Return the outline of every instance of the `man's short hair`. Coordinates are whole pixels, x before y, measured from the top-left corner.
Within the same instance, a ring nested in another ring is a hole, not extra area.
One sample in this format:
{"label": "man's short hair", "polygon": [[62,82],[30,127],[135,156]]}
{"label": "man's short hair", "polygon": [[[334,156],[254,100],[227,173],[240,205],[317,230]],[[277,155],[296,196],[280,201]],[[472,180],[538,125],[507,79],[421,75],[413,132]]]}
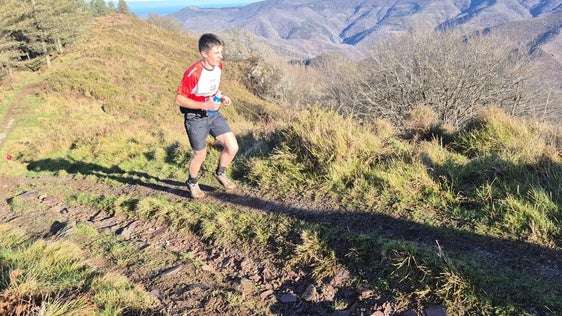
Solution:
{"label": "man's short hair", "polygon": [[211,33],[207,33],[202,35],[199,39],[199,52],[208,51],[213,47],[216,46],[224,46],[224,42],[216,35]]}

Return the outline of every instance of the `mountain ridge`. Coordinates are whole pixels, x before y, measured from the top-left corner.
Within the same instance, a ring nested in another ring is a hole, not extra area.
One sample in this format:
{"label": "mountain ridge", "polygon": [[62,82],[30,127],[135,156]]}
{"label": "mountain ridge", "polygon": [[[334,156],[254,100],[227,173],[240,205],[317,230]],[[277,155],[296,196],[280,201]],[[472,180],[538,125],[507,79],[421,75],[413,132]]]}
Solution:
{"label": "mountain ridge", "polygon": [[[267,0],[242,7],[214,9],[206,9],[187,7],[169,16],[180,21],[186,29],[196,33],[203,32],[221,32],[231,30],[245,30],[262,38],[283,56],[302,58],[314,57],[320,54],[332,52],[341,53],[353,58],[365,57],[365,50],[381,39],[391,35],[422,27],[436,29],[457,27],[469,32],[493,28],[509,23],[538,21],[542,17],[552,14],[556,15],[562,11],[562,0],[544,0],[540,1],[522,0],[479,0],[475,1],[453,0],[444,1],[432,0],[401,0],[397,1],[381,0],[374,1],[354,0],[329,0],[325,1],[313,0],[282,1]],[[544,42],[534,43],[537,47],[554,38],[546,36]],[[560,23],[555,23],[558,27],[553,31],[560,33]],[[534,35],[532,41],[541,36]]]}

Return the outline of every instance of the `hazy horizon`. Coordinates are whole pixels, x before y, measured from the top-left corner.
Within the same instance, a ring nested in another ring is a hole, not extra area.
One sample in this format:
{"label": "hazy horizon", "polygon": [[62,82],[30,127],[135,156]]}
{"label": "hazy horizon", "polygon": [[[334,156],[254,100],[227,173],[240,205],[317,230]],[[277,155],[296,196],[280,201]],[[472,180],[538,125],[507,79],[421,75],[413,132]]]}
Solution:
{"label": "hazy horizon", "polygon": [[168,15],[187,7],[212,8],[216,8],[237,7],[244,6],[257,1],[248,0],[230,1],[226,0],[210,1],[194,1],[186,3],[186,1],[168,0],[156,0],[150,1],[143,0],[139,1],[127,1],[127,5],[130,11],[139,17],[145,17],[151,14]]}

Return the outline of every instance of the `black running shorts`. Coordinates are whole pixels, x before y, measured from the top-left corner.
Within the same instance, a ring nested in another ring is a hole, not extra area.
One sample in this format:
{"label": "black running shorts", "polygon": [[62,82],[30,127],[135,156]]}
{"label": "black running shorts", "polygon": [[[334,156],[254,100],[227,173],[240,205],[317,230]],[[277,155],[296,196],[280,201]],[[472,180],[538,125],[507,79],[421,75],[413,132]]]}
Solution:
{"label": "black running shorts", "polygon": [[188,113],[184,114],[184,123],[190,144],[193,150],[198,151],[202,150],[206,148],[206,139],[209,134],[215,138],[221,135],[232,131],[224,116],[220,112],[216,112],[213,116],[202,116],[192,113]]}

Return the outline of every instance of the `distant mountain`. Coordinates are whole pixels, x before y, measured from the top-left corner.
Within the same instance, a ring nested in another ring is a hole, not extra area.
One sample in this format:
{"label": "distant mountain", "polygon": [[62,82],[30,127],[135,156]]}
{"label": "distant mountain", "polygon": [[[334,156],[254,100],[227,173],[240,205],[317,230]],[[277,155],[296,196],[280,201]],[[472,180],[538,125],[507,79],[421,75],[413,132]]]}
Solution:
{"label": "distant mountain", "polygon": [[493,28],[493,31],[502,34],[515,42],[522,44],[527,44],[532,52],[539,49],[549,54],[560,63],[562,64],[562,33],[562,9],[534,18],[516,21],[512,21],[500,24]]}
{"label": "distant mountain", "polygon": [[394,33],[421,27],[438,28],[459,27],[467,31],[473,31],[493,28],[508,24],[515,29],[523,28],[540,29],[533,24],[550,23],[548,29],[543,28],[544,34],[530,34],[528,38],[521,38],[521,33],[508,34],[508,36],[519,37],[518,41],[531,42],[537,47],[555,39],[560,34],[561,24],[562,0],[392,0],[266,0],[243,7],[216,9],[185,8],[171,15],[183,23],[188,30],[197,33],[244,29],[262,38],[275,48],[279,54],[298,58],[311,57],[328,52],[337,52],[352,57],[363,57],[366,49],[379,39]]}

